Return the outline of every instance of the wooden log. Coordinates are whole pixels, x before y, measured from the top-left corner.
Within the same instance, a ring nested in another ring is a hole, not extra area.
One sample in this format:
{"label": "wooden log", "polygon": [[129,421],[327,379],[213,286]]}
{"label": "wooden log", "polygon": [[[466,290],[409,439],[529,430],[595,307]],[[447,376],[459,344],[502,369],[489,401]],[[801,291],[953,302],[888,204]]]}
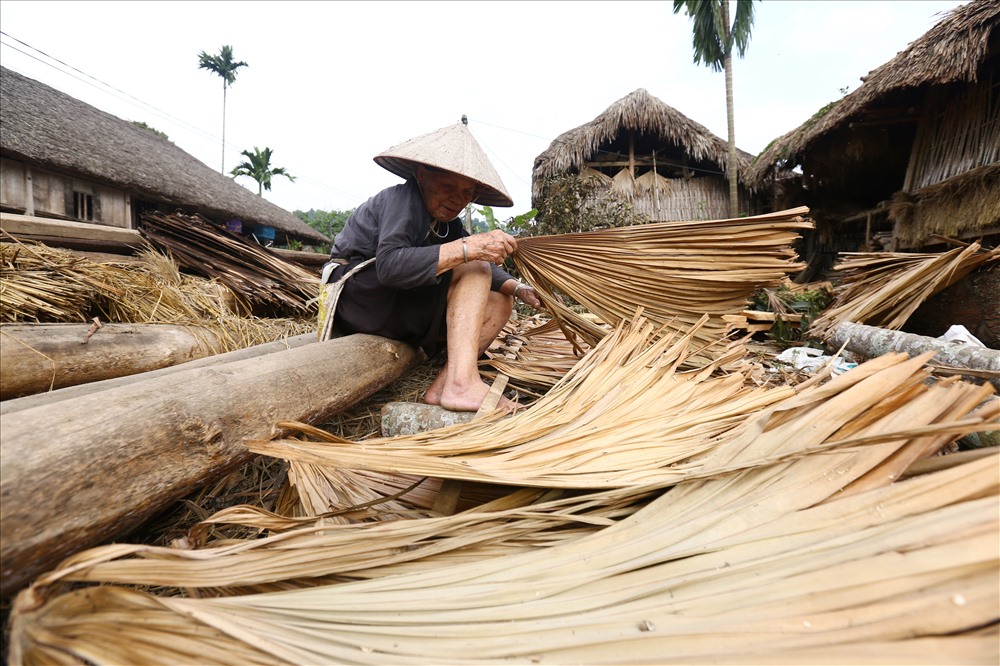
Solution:
{"label": "wooden log", "polygon": [[104,324],[95,330],[95,324],[33,323],[29,324],[7,324],[0,327],[0,400],[157,369],[216,354],[222,344],[215,332],[208,328],[165,324]]}
{"label": "wooden log", "polygon": [[224,353],[205,357],[179,364],[145,372],[72,386],[0,402],[0,417],[11,412],[54,403],[59,401],[171,374],[175,372],[197,368],[214,366],[296,348],[317,341],[317,333],[307,333]]}
{"label": "wooden log", "polygon": [[277,436],[275,423],[286,420],[318,424],[389,384],[421,361],[415,348],[376,336],[352,335],[307,345],[280,353],[176,373],[5,415],[0,438],[0,597],[7,598],[67,555],[124,535],[206,483],[221,477],[251,457],[243,442]]}
{"label": "wooden log", "polygon": [[954,368],[959,368],[986,372],[989,380],[996,388],[1000,389],[1000,351],[968,344],[958,344],[933,338],[850,322],[846,322],[836,327],[829,340],[829,345],[835,349],[845,345],[848,350],[872,359],[890,352],[904,352],[913,356],[932,350],[938,352],[932,361]]}

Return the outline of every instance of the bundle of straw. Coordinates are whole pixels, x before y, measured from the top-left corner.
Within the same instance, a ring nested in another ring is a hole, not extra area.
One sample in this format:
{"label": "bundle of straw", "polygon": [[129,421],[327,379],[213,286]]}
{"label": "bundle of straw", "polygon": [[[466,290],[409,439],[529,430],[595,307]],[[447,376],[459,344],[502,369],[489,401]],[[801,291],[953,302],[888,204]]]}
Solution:
{"label": "bundle of straw", "polygon": [[28,321],[86,321],[94,289],[81,279],[79,273],[86,259],[68,252],[49,253],[44,257],[34,250],[38,246],[3,243],[0,247],[0,320],[7,322]]}
{"label": "bundle of straw", "polygon": [[205,344],[219,353],[313,331],[316,324],[308,319],[244,317],[249,307],[218,282],[183,274],[169,257],[148,248],[139,253],[138,261],[98,262],[67,250],[49,247],[39,243],[19,241],[0,245],[0,299],[3,321],[35,321],[86,322],[97,313],[104,321],[123,323],[159,323],[184,324],[211,329],[216,335]]}
{"label": "bundle of straw", "polygon": [[319,277],[284,260],[266,248],[250,243],[241,237],[214,225],[198,215],[153,213],[143,213],[140,229],[144,237],[159,249],[173,257],[182,267],[209,278],[214,278],[251,302],[287,308],[298,314],[315,312],[314,301],[319,291]]}

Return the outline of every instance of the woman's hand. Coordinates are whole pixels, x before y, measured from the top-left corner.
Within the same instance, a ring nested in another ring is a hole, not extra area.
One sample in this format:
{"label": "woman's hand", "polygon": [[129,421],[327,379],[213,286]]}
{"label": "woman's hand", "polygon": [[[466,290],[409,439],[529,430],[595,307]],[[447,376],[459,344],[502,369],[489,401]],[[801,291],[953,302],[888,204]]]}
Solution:
{"label": "woman's hand", "polygon": [[499,292],[515,297],[533,308],[538,309],[543,305],[535,289],[531,286],[513,279],[509,279],[502,284]]}
{"label": "woman's hand", "polygon": [[500,230],[493,230],[488,232],[478,233],[462,239],[465,245],[463,257],[466,261],[486,261],[493,264],[500,265],[511,254],[516,250],[517,243],[514,237]]}
{"label": "woman's hand", "polygon": [[538,309],[542,307],[541,301],[534,288],[526,284],[518,283],[513,295],[520,300],[534,309]]}

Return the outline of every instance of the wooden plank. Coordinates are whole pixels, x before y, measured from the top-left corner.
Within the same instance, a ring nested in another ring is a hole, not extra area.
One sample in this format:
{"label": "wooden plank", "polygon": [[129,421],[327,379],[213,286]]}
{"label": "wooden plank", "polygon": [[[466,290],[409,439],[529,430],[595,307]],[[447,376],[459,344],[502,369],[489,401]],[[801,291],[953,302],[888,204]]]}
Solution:
{"label": "wooden plank", "polygon": [[89,223],[58,220],[8,213],[0,213],[0,228],[14,236],[24,236],[29,235],[82,240],[110,242],[137,245],[144,244],[139,231]]}
{"label": "wooden plank", "polygon": [[792,313],[784,314],[766,311],[760,311],[744,310],[741,314],[746,316],[748,320],[769,321],[775,321],[779,318],[786,322],[800,322],[802,318],[802,313]]}
{"label": "wooden plank", "polygon": [[[463,484],[462,480],[444,479],[432,509],[441,515],[451,515],[455,513],[462,490]],[[474,418],[491,413],[496,409],[509,380],[507,375],[500,373],[496,378]]]}
{"label": "wooden plank", "polygon": [[493,412],[496,408],[509,380],[508,376],[502,373],[497,375],[488,393],[476,414],[477,417]]}
{"label": "wooden plank", "polygon": [[310,252],[286,249],[284,248],[267,248],[285,260],[299,264],[305,267],[318,267],[323,265],[329,260],[330,256],[326,253]]}

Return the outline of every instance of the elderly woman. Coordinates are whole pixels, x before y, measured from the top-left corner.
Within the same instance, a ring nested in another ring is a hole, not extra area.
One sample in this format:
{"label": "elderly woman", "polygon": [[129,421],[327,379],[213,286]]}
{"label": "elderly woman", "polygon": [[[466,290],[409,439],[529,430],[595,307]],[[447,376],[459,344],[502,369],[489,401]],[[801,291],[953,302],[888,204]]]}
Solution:
{"label": "elderly woman", "polygon": [[[377,194],[354,210],[335,240],[324,281],[344,280],[334,312],[334,325],[343,333],[366,333],[396,339],[421,347],[430,357],[445,340],[447,353],[445,365],[424,395],[425,402],[458,411],[478,411],[489,389],[478,373],[478,359],[510,317],[515,297],[535,308],[542,305],[535,291],[499,267],[518,246],[514,238],[500,229],[468,236],[458,218],[469,203],[509,207],[513,203],[495,170],[463,122],[407,141],[374,157],[376,163],[406,180]],[[505,399],[500,406],[511,407]]]}

